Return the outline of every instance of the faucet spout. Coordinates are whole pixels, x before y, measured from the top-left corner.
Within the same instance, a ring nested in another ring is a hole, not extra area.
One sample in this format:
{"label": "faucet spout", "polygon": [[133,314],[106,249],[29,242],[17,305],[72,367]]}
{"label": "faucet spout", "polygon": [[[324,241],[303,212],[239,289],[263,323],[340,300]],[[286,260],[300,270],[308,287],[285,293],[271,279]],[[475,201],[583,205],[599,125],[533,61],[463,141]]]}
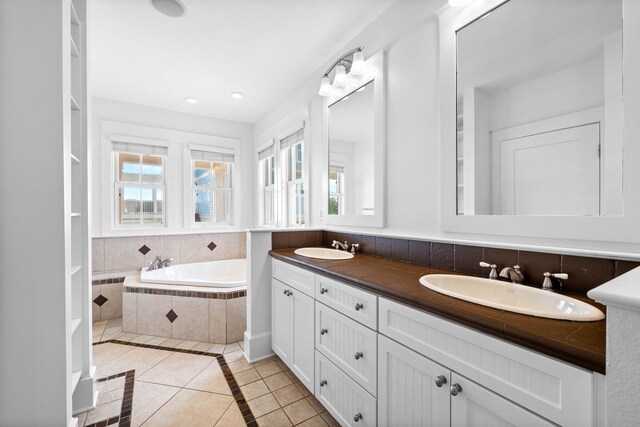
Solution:
{"label": "faucet spout", "polygon": [[522,283],[524,280],[524,274],[520,271],[520,267],[517,265],[513,267],[506,267],[502,269],[499,275],[500,277],[507,278],[514,283]]}
{"label": "faucet spout", "polygon": [[341,249],[344,250],[348,250],[349,246],[346,240],[344,243],[340,242],[341,241],[333,240],[331,246],[339,250]]}

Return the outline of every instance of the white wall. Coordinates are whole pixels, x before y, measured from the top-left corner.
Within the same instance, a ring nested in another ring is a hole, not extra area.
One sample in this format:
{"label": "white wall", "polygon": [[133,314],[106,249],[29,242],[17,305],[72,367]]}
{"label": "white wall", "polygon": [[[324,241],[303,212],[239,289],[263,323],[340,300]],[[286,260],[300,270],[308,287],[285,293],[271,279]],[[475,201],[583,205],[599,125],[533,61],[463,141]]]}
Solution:
{"label": "white wall", "polygon": [[[353,227],[343,228],[357,232],[451,241],[474,241],[506,247],[539,246],[555,248],[559,251],[596,253],[617,252],[637,257],[638,244],[510,236],[483,235],[481,230],[476,234],[449,233],[441,230],[440,168],[443,161],[455,161],[440,157],[439,64],[438,24],[434,14],[436,7],[442,5],[444,1],[422,1],[400,0],[352,41],[335,54],[335,58],[355,46],[364,45],[366,58],[382,48],[386,51],[387,92],[386,97],[387,152],[386,225],[384,229]],[[322,118],[322,101],[317,91],[327,63],[299,87],[280,102],[278,106],[255,124],[256,135],[272,126],[300,105],[309,103],[311,138],[308,145],[311,152],[310,200],[311,227],[324,226],[320,216],[322,200],[322,173],[327,161],[326,142],[321,140]]]}
{"label": "white wall", "polygon": [[[240,207],[240,218],[239,224],[233,224],[238,228],[247,228],[253,225],[253,195],[252,186],[254,173],[252,144],[253,138],[253,126],[248,124],[185,113],[94,97],[93,101],[92,170],[92,185],[93,193],[99,195],[103,193],[102,187],[103,157],[101,130],[101,121],[118,122],[191,133],[237,139],[241,141],[238,150],[240,161],[236,165],[236,181]],[[101,197],[94,197],[92,209],[93,237],[99,237],[104,235],[101,225],[104,215],[109,215],[111,206],[104,208]],[[174,222],[170,232],[202,232],[205,230],[190,230],[182,228],[181,211],[179,211],[180,219]],[[176,179],[167,183],[167,192],[171,191],[172,184],[183,188],[182,174]],[[153,229],[138,230],[138,234],[153,234]]]}

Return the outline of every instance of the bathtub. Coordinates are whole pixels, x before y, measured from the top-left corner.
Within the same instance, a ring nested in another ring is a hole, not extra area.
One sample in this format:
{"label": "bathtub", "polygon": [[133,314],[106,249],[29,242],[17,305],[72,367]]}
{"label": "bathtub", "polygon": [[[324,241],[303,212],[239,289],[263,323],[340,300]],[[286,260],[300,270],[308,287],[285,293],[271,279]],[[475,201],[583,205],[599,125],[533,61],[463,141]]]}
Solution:
{"label": "bathtub", "polygon": [[246,259],[232,259],[224,260],[176,265],[149,271],[145,268],[141,269],[140,282],[145,283],[149,283],[173,285],[181,285],[216,288],[234,288],[242,286],[246,284]]}

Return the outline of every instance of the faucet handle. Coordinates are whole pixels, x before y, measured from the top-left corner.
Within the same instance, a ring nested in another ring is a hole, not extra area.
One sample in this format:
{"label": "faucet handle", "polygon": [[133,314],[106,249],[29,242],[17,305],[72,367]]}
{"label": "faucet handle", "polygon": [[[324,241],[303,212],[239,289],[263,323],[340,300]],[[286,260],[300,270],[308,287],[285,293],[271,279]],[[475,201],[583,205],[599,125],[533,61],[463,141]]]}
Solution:
{"label": "faucet handle", "polygon": [[356,243],[352,243],[351,248],[351,253],[355,254],[355,253],[359,251],[360,244]]}
{"label": "faucet handle", "polygon": [[495,264],[490,264],[486,262],[480,260],[479,265],[482,267],[487,268],[491,268],[490,274],[489,275],[489,279],[497,280],[498,276],[497,269],[497,265]]}
{"label": "faucet handle", "polygon": [[569,277],[567,273],[554,273],[546,272],[542,275],[544,275],[544,279],[542,285],[542,289],[547,290],[552,290],[553,288],[553,284],[551,280],[551,277],[556,277],[554,278],[565,280]]}

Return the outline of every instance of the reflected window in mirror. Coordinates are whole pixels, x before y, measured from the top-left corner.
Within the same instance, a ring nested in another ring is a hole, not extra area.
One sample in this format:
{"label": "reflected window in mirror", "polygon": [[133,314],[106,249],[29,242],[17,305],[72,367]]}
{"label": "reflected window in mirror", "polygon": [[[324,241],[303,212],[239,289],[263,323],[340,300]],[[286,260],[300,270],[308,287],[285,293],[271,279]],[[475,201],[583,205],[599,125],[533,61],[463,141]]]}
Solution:
{"label": "reflected window in mirror", "polygon": [[345,199],[344,201],[345,191],[344,185],[345,179],[345,175],[344,166],[334,163],[330,165],[329,178],[329,204],[328,211],[330,215],[343,215],[345,208]]}
{"label": "reflected window in mirror", "polygon": [[457,215],[590,216],[618,216],[623,214],[622,179],[623,138],[622,31],[622,0],[565,0],[561,1],[509,0],[456,32],[456,85]]}

